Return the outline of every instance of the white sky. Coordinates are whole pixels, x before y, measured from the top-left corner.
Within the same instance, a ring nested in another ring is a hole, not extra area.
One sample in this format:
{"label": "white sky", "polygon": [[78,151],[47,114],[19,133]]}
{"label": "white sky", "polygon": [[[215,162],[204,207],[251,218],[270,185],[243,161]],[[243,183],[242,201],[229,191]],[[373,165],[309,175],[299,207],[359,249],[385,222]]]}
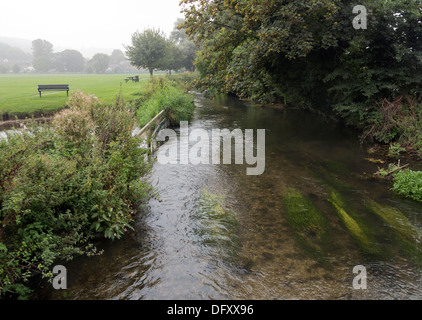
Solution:
{"label": "white sky", "polygon": [[0,0],[0,36],[33,40],[38,38],[47,40],[54,45],[53,50],[58,47],[72,48],[78,50],[85,48],[100,48],[123,49],[122,44],[130,44],[132,34],[137,30],[141,31],[149,27],[159,28],[168,35],[171,31],[177,18],[184,16],[180,13],[179,0],[72,0],[68,1],[52,0]]}

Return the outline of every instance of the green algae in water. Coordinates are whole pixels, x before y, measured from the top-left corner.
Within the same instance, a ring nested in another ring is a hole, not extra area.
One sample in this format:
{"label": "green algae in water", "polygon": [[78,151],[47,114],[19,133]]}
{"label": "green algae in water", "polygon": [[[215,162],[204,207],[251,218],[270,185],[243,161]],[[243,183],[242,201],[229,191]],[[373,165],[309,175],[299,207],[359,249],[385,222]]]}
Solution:
{"label": "green algae in water", "polygon": [[343,224],[348,230],[353,238],[364,252],[368,253],[372,255],[380,255],[382,251],[380,246],[374,234],[373,227],[371,228],[365,223],[355,214],[346,207],[342,198],[337,192],[331,191],[329,201],[333,206],[335,210]]}
{"label": "green algae in water", "polygon": [[321,211],[314,205],[312,201],[302,195],[295,189],[289,189],[283,197],[283,203],[286,210],[287,218],[289,224],[293,230],[299,243],[308,254],[315,259],[320,262],[326,263],[325,254],[329,241],[329,233],[330,227],[328,222]]}
{"label": "green algae in water", "polygon": [[389,206],[382,205],[372,200],[368,200],[367,205],[368,210],[375,214],[387,224],[394,232],[396,242],[404,254],[410,258],[420,267],[422,267],[422,247],[421,243],[422,237],[421,231],[411,224],[405,215],[397,209]]}
{"label": "green algae in water", "polygon": [[235,256],[240,244],[238,237],[238,228],[239,224],[235,214],[232,212],[224,208],[224,197],[213,194],[207,190],[203,189],[200,196],[196,212],[194,219],[195,223],[194,231],[196,235],[198,235],[202,244],[206,246],[215,248],[217,250],[227,258],[231,260]]}

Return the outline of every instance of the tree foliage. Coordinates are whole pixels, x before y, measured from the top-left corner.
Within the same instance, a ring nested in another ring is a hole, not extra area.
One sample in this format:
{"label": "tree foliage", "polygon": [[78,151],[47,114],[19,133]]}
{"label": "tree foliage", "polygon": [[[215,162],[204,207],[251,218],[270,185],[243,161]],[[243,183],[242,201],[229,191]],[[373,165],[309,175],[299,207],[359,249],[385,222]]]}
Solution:
{"label": "tree foliage", "polygon": [[422,85],[422,2],[418,0],[407,0],[405,1],[381,1],[368,3],[369,16],[368,29],[353,33],[345,48],[339,54],[338,61],[331,72],[323,79],[329,86],[330,102],[334,105],[334,109],[351,123],[355,124],[379,121],[382,114],[384,100],[393,101],[403,96],[413,99],[415,103],[420,102]]}
{"label": "tree foliage", "polygon": [[422,0],[377,1],[369,0],[361,2],[368,10],[368,29],[355,30],[352,21],[356,15],[353,11],[354,3],[344,0],[220,0],[216,1],[194,0],[181,0],[186,20],[183,25],[189,37],[201,47],[196,59],[196,66],[202,76],[199,84],[206,88],[212,87],[221,92],[234,93],[241,97],[266,102],[286,99],[329,114],[334,113],[343,117],[351,124],[364,125],[373,122],[380,115],[379,102],[383,99],[393,100],[401,95],[410,95],[420,99],[422,79]]}
{"label": "tree foliage", "polygon": [[85,67],[85,60],[80,51],[67,49],[61,52],[56,53],[54,56],[56,70],[60,72],[80,72],[84,71]]}
{"label": "tree foliage", "polygon": [[168,37],[158,29],[147,29],[142,32],[135,32],[132,36],[132,45],[126,46],[126,53],[132,65],[141,68],[146,69],[153,75],[154,70],[167,70],[170,74],[172,70],[177,71],[184,68],[188,71],[194,71],[195,69],[193,62],[195,58],[197,49],[196,45],[188,38],[186,33],[182,26],[183,19],[177,19],[175,26],[169,37]]}
{"label": "tree foliage", "polygon": [[132,45],[128,45],[125,47],[128,58],[135,67],[147,69],[152,77],[154,70],[165,68],[165,62],[167,46],[167,41],[163,32],[158,29],[147,29],[142,32],[136,31],[132,36]]}
{"label": "tree foliage", "polygon": [[178,48],[179,53],[182,66],[188,71],[195,71],[194,62],[198,48],[193,41],[190,40],[183,25],[184,21],[181,17],[175,21],[174,28],[170,35],[170,40],[175,43]]}
{"label": "tree foliage", "polygon": [[126,58],[124,54],[121,50],[117,49],[114,49],[112,52],[111,56],[110,54],[110,64],[116,65],[120,63],[121,62],[126,61]]}
{"label": "tree foliage", "polygon": [[98,53],[93,56],[91,60],[88,61],[88,63],[87,67],[89,72],[100,73],[105,73],[107,69],[109,66],[110,57],[106,54],[102,53]]}
{"label": "tree foliage", "polygon": [[173,70],[177,71],[183,67],[184,63],[183,55],[181,50],[179,46],[174,42],[170,40],[167,40],[166,54],[163,63],[163,68],[169,70],[170,75],[171,74],[171,70]]}
{"label": "tree foliage", "polygon": [[53,63],[54,59],[53,52],[53,45],[46,40],[37,39],[37,40],[32,41],[33,61],[33,66],[37,72],[46,72],[54,67]]}

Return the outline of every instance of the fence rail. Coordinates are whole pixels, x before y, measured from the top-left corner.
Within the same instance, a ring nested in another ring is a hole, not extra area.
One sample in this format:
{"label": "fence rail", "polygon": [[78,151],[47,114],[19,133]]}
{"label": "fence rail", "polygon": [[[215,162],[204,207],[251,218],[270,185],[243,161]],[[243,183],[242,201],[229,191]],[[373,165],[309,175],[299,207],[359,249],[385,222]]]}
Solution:
{"label": "fence rail", "polygon": [[156,142],[156,137],[160,129],[167,126],[168,124],[168,120],[164,115],[164,110],[163,110],[159,113],[135,134],[142,137],[143,137],[151,151],[151,155],[154,152],[158,145],[157,140]]}

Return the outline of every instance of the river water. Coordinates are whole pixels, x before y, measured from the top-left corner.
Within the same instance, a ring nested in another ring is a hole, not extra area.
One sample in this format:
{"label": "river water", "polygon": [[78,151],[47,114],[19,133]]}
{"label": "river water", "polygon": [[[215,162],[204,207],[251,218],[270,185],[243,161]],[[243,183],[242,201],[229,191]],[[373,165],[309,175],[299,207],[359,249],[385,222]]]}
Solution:
{"label": "river water", "polygon": [[[390,184],[370,178],[380,164],[364,160],[372,156],[359,142],[356,134],[336,124],[328,123],[318,116],[298,110],[285,110],[262,108],[228,97],[212,100],[197,96],[194,120],[190,124],[190,129],[266,129],[265,173],[254,177],[246,174],[246,165],[164,165],[156,162],[150,179],[160,194],[160,200],[152,199],[137,215],[133,230],[122,239],[102,243],[103,255],[90,258],[81,257],[67,263],[67,291],[49,290],[46,299],[390,299],[422,299],[422,269],[417,259],[422,223],[422,206],[394,195],[389,189]],[[298,232],[287,213],[284,197],[293,188],[321,212],[330,227],[328,244],[321,249],[322,259],[309,250],[309,245],[319,240],[311,232]],[[375,234],[369,245],[380,249],[375,256],[362,248],[354,236],[351,226],[329,201],[332,190],[341,195],[344,209],[355,222],[363,221]],[[357,265],[365,266],[367,274],[367,290],[353,289],[353,268]],[[372,202],[392,209],[383,216],[375,214],[367,208]],[[399,232],[401,227],[412,229],[410,239]],[[394,221],[402,224],[398,228]]]}

